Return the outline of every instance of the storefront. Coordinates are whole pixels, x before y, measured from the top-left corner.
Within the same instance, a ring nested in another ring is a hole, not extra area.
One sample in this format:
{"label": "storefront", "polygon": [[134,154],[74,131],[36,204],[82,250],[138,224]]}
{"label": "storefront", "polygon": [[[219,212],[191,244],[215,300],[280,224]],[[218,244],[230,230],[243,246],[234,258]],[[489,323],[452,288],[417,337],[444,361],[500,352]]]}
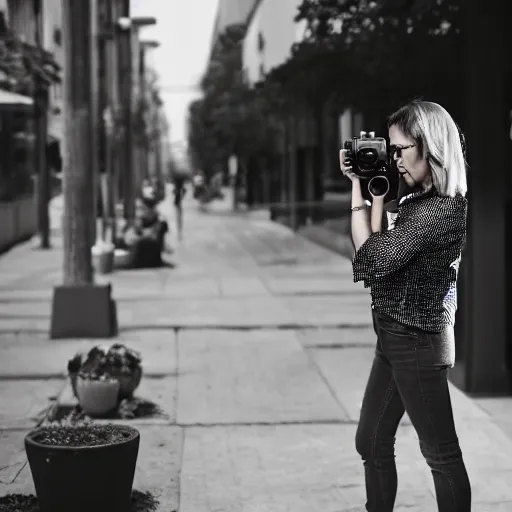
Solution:
{"label": "storefront", "polygon": [[467,43],[468,69],[466,87],[461,82],[461,92],[468,91],[468,116],[466,129],[469,167],[468,178],[470,207],[466,253],[461,271],[457,333],[458,362],[451,378],[460,388],[473,393],[496,394],[511,392],[512,361],[511,334],[509,315],[512,295],[512,282],[509,262],[512,227],[512,218],[510,214],[512,173],[511,164],[512,149],[510,112],[512,107],[511,75],[512,65],[510,60],[511,34],[509,27],[512,16],[512,4],[508,2],[474,0],[468,4],[468,31],[471,35]]}

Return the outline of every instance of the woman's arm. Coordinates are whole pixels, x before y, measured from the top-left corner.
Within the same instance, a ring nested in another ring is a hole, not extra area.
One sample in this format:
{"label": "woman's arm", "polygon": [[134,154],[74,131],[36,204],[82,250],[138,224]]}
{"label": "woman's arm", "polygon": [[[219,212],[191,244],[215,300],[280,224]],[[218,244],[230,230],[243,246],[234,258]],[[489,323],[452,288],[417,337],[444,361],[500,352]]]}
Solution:
{"label": "woman's arm", "polygon": [[[357,211],[352,211],[351,220],[351,227],[352,239],[356,253],[363,244],[364,244],[371,234],[370,215],[370,208],[365,208]],[[365,205],[365,201],[362,195],[360,179],[355,176],[352,180],[352,192],[351,207],[353,208],[363,206]]]}
{"label": "woman's arm", "polygon": [[384,212],[384,196],[374,196],[373,199],[371,213],[371,229],[373,233],[382,233],[382,227]]}

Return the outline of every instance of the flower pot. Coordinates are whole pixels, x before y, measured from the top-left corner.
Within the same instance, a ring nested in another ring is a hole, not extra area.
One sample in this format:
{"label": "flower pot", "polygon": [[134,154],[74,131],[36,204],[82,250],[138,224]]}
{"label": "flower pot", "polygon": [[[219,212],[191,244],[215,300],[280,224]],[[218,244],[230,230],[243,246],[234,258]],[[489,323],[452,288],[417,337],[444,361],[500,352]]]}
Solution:
{"label": "flower pot", "polygon": [[80,405],[85,413],[92,417],[98,417],[105,416],[115,410],[118,404],[118,397],[120,386],[119,381],[115,379],[105,380],[97,380],[85,379],[78,375],[76,385],[77,395]]}
{"label": "flower pot", "polygon": [[137,367],[132,373],[128,374],[124,374],[120,372],[116,374],[115,370],[112,375],[118,380],[120,385],[119,392],[119,400],[133,397],[135,391],[139,385],[142,377],[142,367]]}
{"label": "flower pot", "polygon": [[[52,432],[61,431],[57,437],[65,441],[48,444],[46,433],[49,429],[36,429],[25,436],[25,448],[38,500],[40,512],[88,512],[92,511],[125,512],[130,510],[130,500],[140,441],[140,433],[132,427],[117,425],[95,425],[87,427],[54,427]],[[95,445],[70,445],[69,437],[73,437],[72,430],[82,429],[82,432],[105,433],[108,428],[115,429],[118,438],[114,441],[98,441],[100,436],[96,436]]]}

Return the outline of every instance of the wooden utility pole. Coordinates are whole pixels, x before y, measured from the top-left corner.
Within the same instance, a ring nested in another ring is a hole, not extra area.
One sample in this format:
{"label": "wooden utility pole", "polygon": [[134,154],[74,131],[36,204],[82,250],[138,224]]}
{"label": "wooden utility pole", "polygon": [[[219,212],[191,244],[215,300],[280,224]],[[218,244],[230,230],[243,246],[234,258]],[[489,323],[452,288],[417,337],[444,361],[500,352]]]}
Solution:
{"label": "wooden utility pole", "polygon": [[[132,223],[134,215],[135,197],[133,151],[134,138],[133,133],[132,104],[133,83],[132,54],[132,34],[131,29],[124,29],[118,26],[117,30],[117,34],[119,66],[119,93],[120,101],[123,111],[123,134],[120,155],[124,202],[124,214],[127,221]],[[121,8],[120,17],[130,18],[130,0],[118,0],[121,4]]]}
{"label": "wooden utility pole", "polygon": [[107,88],[106,92],[107,98],[107,117],[110,116],[111,125],[106,127],[107,135],[106,141],[107,145],[106,149],[108,185],[107,211],[111,224],[112,236],[114,240],[117,235],[117,228],[115,208],[117,201],[117,185],[119,166],[118,152],[114,140],[114,132],[113,117],[115,112],[117,112],[119,103],[118,97],[119,83],[117,47],[115,37],[117,17],[117,4],[116,0],[108,0],[107,11],[107,32],[108,36],[106,40],[106,72]]}
{"label": "wooden utility pole", "polygon": [[51,338],[105,338],[117,335],[117,318],[115,302],[111,299],[111,285],[94,285],[91,252],[94,241],[96,206],[95,202],[98,164],[96,135],[98,118],[97,85],[97,40],[98,36],[96,0],[63,0],[64,82],[64,109],[65,133],[63,179],[64,205],[63,235],[64,247],[64,286],[55,287],[52,308]]}
{"label": "wooden utility pole", "polygon": [[72,0],[63,0],[63,32],[65,61],[64,66],[64,112],[66,139],[65,143],[63,180],[64,206],[63,240],[64,244],[64,284],[69,285],[89,284],[93,282],[93,276],[91,260],[91,248],[94,242],[91,236],[91,219],[95,217],[94,192],[96,162],[94,134],[94,85],[93,74],[95,58],[92,36],[96,16],[94,0],[83,0],[79,2]]}

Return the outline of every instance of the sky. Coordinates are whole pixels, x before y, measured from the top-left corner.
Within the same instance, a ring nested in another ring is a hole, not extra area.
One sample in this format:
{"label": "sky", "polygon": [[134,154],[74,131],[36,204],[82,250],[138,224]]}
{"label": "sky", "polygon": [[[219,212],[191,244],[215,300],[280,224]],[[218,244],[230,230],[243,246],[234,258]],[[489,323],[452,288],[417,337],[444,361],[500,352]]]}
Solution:
{"label": "sky", "polygon": [[186,138],[186,120],[189,103],[199,96],[198,92],[191,89],[197,85],[205,69],[210,49],[211,38],[218,0],[131,0],[131,16],[154,16],[157,20],[157,25],[141,28],[141,39],[159,40],[160,47],[151,51],[151,58],[160,77],[163,98],[168,119],[171,126],[171,140],[176,151]]}

